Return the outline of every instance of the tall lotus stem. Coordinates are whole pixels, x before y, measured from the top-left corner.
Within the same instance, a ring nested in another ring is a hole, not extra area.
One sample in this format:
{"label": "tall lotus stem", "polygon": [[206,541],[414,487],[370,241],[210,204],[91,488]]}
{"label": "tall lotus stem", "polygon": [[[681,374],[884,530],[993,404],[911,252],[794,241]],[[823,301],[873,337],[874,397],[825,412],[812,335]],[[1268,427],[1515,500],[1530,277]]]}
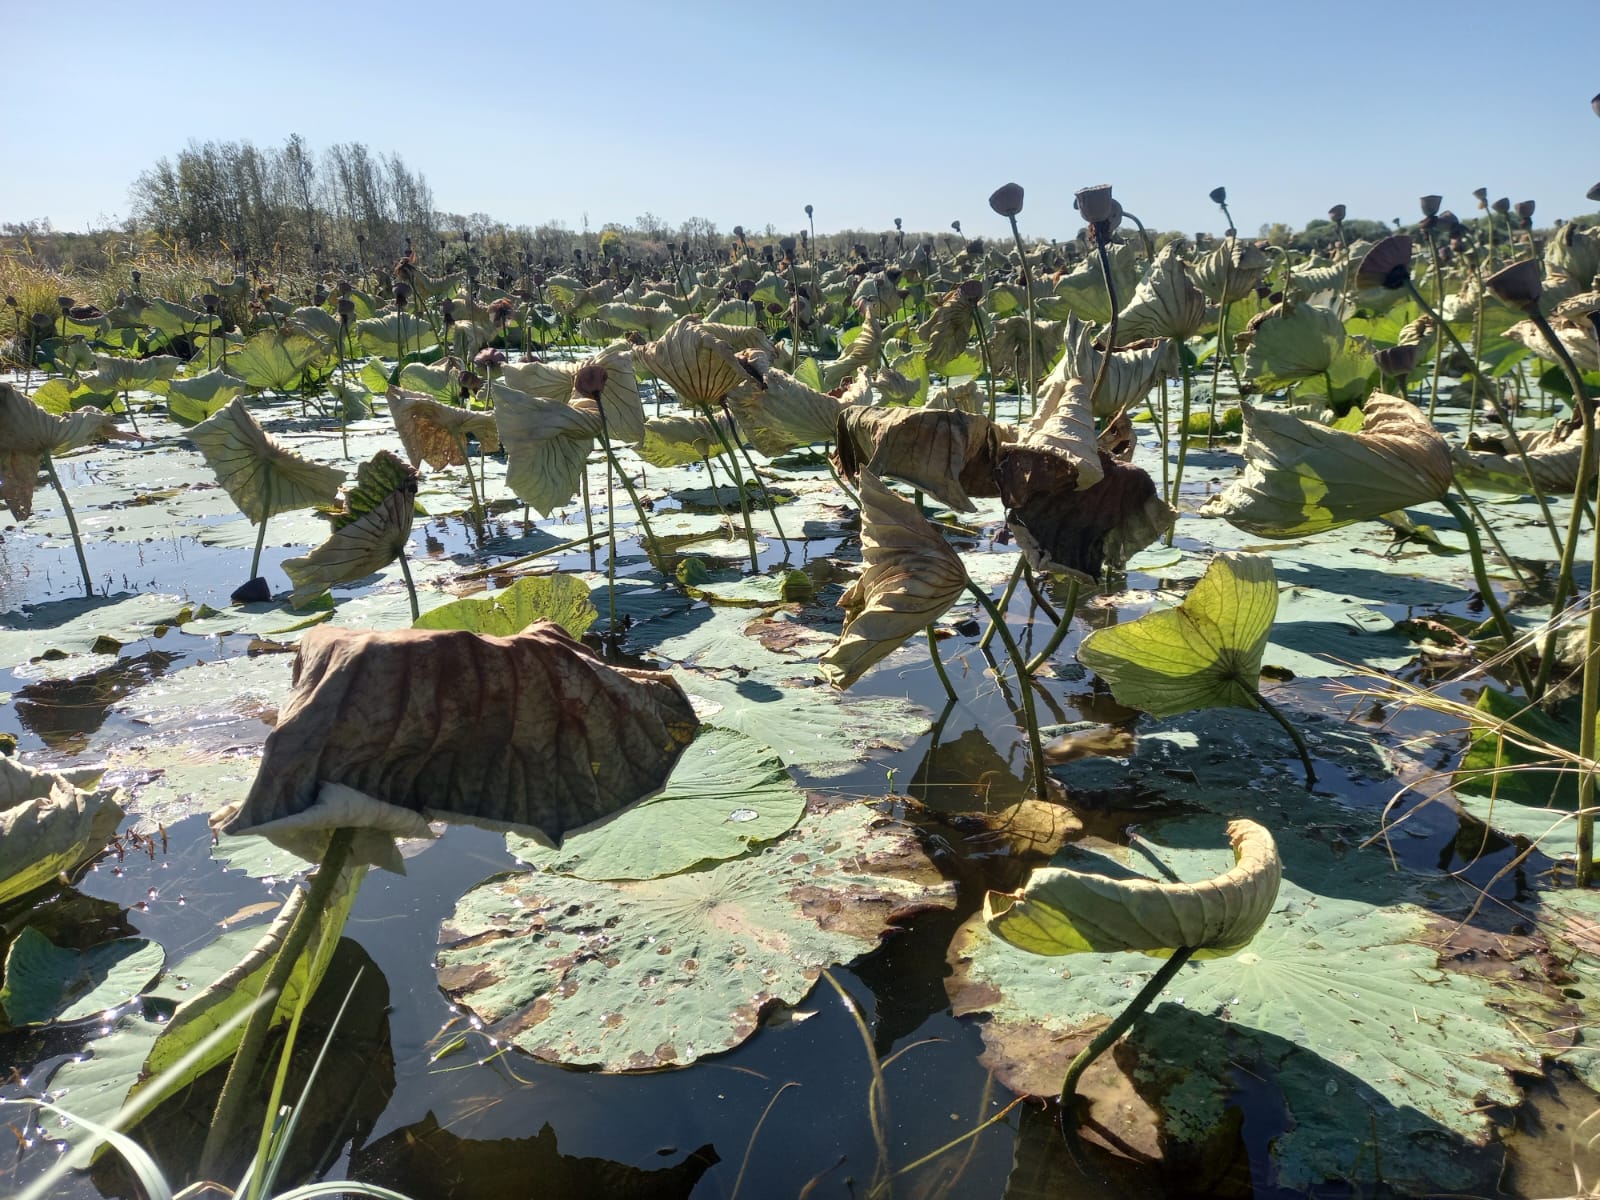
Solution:
{"label": "tall lotus stem", "polygon": [[[610,444],[608,424],[601,396],[597,394],[593,396],[601,424],[601,441],[607,457],[609,467],[621,479],[644,529],[651,556],[658,562],[665,562],[652,529],[645,509],[626,471],[622,469]],[[608,518],[608,525],[615,524]],[[614,593],[614,580],[611,588]]]}
{"label": "tall lotus stem", "polygon": [[1265,697],[1257,687],[1252,686],[1247,682],[1241,682],[1257,705],[1275,720],[1291,739],[1302,761],[1306,778],[1306,788],[1308,792],[1314,788],[1316,777],[1313,761],[1308,748],[1301,734],[1282,711]]}
{"label": "tall lotus stem", "polygon": [[470,456],[465,435],[457,435],[456,441],[463,457],[463,466],[469,485],[469,491],[472,501],[472,513],[475,521],[479,519],[479,514],[485,511],[470,462]]}
{"label": "tall lotus stem", "polygon": [[984,366],[988,400],[988,419],[992,422],[997,420],[994,374],[990,359],[988,341],[982,319],[981,310],[975,301],[973,309],[973,320]]}
{"label": "tall lotus stem", "polygon": [[92,599],[95,595],[94,587],[83,549],[81,536],[73,510],[54,466],[52,455],[46,452],[42,457],[42,463],[61,502],[83,578],[87,598]]}
{"label": "tall lotus stem", "polygon": [[[998,606],[999,611],[1003,613],[1008,610],[1011,601],[1027,567],[1025,558],[1019,554],[1017,564],[1001,596]],[[986,651],[996,631],[996,623],[992,622],[977,644],[978,651]]]}
{"label": "tall lotus stem", "polygon": [[1494,592],[1492,584],[1488,577],[1483,549],[1475,524],[1468,513],[1455,498],[1447,494],[1440,501],[1457,521],[1467,541],[1475,579],[1480,594],[1506,644],[1506,648],[1526,694],[1530,699],[1538,697],[1534,683],[1521,656],[1515,653],[1517,634]]}
{"label": "tall lotus stem", "polygon": [[759,560],[751,522],[743,475],[738,465],[737,454],[707,403],[697,399],[697,406],[717,437],[728,457],[728,468],[733,477],[743,522],[752,572],[759,571]]}
{"label": "tall lotus stem", "polygon": [[[1443,269],[1439,256],[1435,230],[1430,218],[1424,222],[1427,226],[1427,231],[1435,285],[1435,306],[1438,310],[1443,308],[1444,292]],[[1439,394],[1443,356],[1438,351],[1436,342],[1430,400],[1427,415],[1431,421],[1434,416]],[[1459,346],[1459,342],[1452,335],[1452,344]]]}
{"label": "tall lotus stem", "polygon": [[1231,306],[1228,300],[1233,251],[1236,240],[1231,234],[1223,245],[1223,272],[1216,346],[1213,357],[1213,370],[1209,401],[1209,421],[1207,433],[1207,448],[1214,447],[1217,422],[1217,397],[1220,384],[1220,373],[1226,345],[1229,310]]}
{"label": "tall lotus stem", "polygon": [[[1600,647],[1600,606],[1596,605],[1593,581],[1585,631],[1585,649],[1581,691],[1579,756],[1585,767],[1580,780],[1576,840],[1577,862],[1577,887],[1584,888],[1591,886],[1594,868],[1594,838],[1593,819],[1596,788],[1595,768],[1597,711],[1600,707],[1600,663],[1596,660]],[[1600,519],[1591,530],[1591,581],[1600,580]],[[1600,487],[1596,488],[1597,512],[1600,512]]]}
{"label": "tall lotus stem", "polygon": [[1049,660],[1069,632],[1074,619],[1080,584],[1076,577],[1070,577],[1067,598],[1055,628],[1047,642],[1026,664],[1026,674],[1030,678]]}
{"label": "tall lotus stem", "polygon": [[1092,411],[1102,388],[1111,358],[1115,352],[1119,305],[1114,286],[1107,247],[1107,240],[1109,236],[1109,222],[1099,222],[1094,226],[1096,247],[1110,307],[1110,317],[1106,339],[1106,349],[1102,357],[1093,381],[1088,408]]}
{"label": "tall lotus stem", "polygon": [[1017,673],[1031,755],[1035,794],[1040,801],[1048,800],[1046,764],[1044,757],[1032,692],[1033,684],[1026,667],[1027,663],[1009,629],[1001,612],[986,592],[968,578],[966,587],[990,617],[993,629],[998,631]]}
{"label": "tall lotus stem", "polygon": [[397,555],[408,594],[409,603],[412,616],[414,622],[420,618],[420,613],[417,593],[404,546],[402,546]]}
{"label": "tall lotus stem", "polygon": [[[744,455],[748,466],[766,505],[767,510],[773,521],[775,530],[784,548],[786,559],[790,553],[790,546],[781,527],[776,504],[766,486],[743,440],[736,437],[738,448]],[[720,403],[730,428],[737,430],[737,426],[725,396]]]}
{"label": "tall lotus stem", "polygon": [[354,831],[348,827],[334,830],[315,876],[300,908],[296,911],[258,996],[268,998],[251,1016],[229,1070],[208,1132],[200,1162],[200,1178],[220,1178],[221,1160],[238,1119],[277,1007],[276,998],[281,994],[334,893],[335,886],[349,856]]}
{"label": "tall lotus stem", "polygon": [[931,624],[926,627],[925,632],[933,665],[946,694],[950,705],[956,703],[958,698],[942,661],[938,645],[938,638],[934,626]]}
{"label": "tall lotus stem", "polygon": [[266,525],[271,513],[272,476],[270,467],[264,472],[263,479],[262,520],[259,525],[250,572],[250,579],[259,577],[259,565],[264,543]]}
{"label": "tall lotus stem", "polygon": [[[1179,496],[1185,468],[1188,439],[1188,425],[1191,411],[1192,395],[1192,370],[1183,346],[1177,348],[1180,361],[1180,371],[1182,382],[1182,400],[1178,434],[1178,453],[1172,481],[1170,504],[1175,510],[1178,506]],[[1173,527],[1169,528],[1166,535],[1166,545],[1172,545],[1175,532],[1175,522]],[[1329,403],[1333,402],[1331,385],[1329,389]]]}

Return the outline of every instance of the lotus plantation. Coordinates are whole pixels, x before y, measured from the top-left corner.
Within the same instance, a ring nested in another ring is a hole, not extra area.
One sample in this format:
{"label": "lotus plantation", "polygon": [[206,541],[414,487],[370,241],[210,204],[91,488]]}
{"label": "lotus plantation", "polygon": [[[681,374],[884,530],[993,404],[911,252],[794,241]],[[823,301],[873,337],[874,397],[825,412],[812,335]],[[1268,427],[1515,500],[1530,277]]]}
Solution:
{"label": "lotus plantation", "polygon": [[[136,177],[130,218],[76,234],[36,221],[0,229],[0,1063],[0,1194],[22,1197],[905,1197],[1593,1195],[1600,1159],[1600,889],[1594,832],[1600,708],[1600,187],[1538,207],[1483,188],[1415,198],[1406,161],[1386,166],[1381,194],[1407,217],[1356,217],[1330,164],[1326,217],[1243,230],[1233,212],[1270,201],[1174,168],[1160,184],[1032,184],[1028,156],[983,186],[964,168],[940,178],[959,220],[833,219],[798,153],[765,229],[698,218],[518,225],[442,211],[412,155],[288,139],[194,142]],[[579,166],[602,132],[542,124]],[[922,168],[880,171],[870,190],[895,205]],[[1087,133],[1068,158],[1099,175]],[[891,157],[907,130],[871,125]]]}

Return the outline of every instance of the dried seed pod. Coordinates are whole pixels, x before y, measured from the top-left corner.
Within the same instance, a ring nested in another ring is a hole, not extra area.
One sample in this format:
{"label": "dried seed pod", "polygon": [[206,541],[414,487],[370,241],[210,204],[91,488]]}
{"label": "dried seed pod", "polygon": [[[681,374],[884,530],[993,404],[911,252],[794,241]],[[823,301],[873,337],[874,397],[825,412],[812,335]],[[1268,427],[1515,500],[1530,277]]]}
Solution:
{"label": "dried seed pod", "polygon": [[1111,185],[1097,185],[1092,187],[1081,189],[1075,194],[1075,205],[1085,221],[1094,224],[1110,220],[1115,212]]}
{"label": "dried seed pod", "polygon": [[1503,269],[1485,280],[1485,286],[1497,297],[1508,304],[1523,309],[1536,305],[1542,293],[1542,272],[1537,261],[1531,258],[1522,260]]}
{"label": "dried seed pod", "polygon": [[1010,182],[995,190],[989,198],[989,204],[992,210],[999,215],[1009,218],[1014,217],[1023,210],[1024,190],[1018,183]]}

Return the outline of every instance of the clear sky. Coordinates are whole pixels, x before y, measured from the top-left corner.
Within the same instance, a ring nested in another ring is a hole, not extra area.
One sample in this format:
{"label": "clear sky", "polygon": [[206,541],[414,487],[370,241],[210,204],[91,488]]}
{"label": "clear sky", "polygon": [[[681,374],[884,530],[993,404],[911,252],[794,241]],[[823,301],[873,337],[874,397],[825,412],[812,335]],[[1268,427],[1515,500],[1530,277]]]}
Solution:
{"label": "clear sky", "polygon": [[0,0],[8,115],[0,130],[0,222],[46,217],[63,230],[102,225],[128,214],[131,181],[192,138],[278,144],[297,131],[317,150],[343,140],[398,154],[427,177],[440,210],[485,213],[509,223],[632,221],[643,213],[797,231],[811,202],[820,232],[850,226],[944,230],[957,217],[970,235],[1004,231],[985,199],[1009,179],[1025,185],[1024,234],[1071,236],[1076,188],[1111,181],[1124,205],[1155,229],[1220,230],[1223,221],[1206,194],[1222,183],[1241,231],[1279,220],[1297,228],[1342,201],[1352,217],[1415,219],[1419,195],[1438,191],[1460,216],[1474,213],[1473,187],[1538,203],[1539,221],[1596,210],[1583,193],[1600,178],[1600,123],[1588,103],[1600,86],[1600,2],[1593,0],[1400,4],[1393,0],[1082,3],[1077,0],[784,0],[596,0],[522,4],[341,0],[181,6]]}

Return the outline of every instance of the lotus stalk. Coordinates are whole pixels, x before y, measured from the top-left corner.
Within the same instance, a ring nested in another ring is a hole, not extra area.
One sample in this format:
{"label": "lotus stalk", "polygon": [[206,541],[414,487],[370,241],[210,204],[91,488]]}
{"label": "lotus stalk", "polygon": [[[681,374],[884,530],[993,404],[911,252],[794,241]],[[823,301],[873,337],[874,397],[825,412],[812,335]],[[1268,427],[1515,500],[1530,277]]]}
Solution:
{"label": "lotus stalk", "polygon": [[1028,383],[1029,413],[1033,411],[1038,385],[1036,357],[1035,309],[1032,271],[1029,266],[1026,251],[1020,235],[1017,217],[1023,206],[1024,190],[1019,184],[1008,183],[991,195],[989,202],[994,211],[1008,219],[1018,256],[1023,288],[1026,296],[1028,327]]}
{"label": "lotus stalk", "polygon": [[75,515],[55,468],[52,456],[48,451],[41,456],[42,464],[61,503],[68,526],[84,583],[86,597],[92,599],[95,595],[93,582],[87,563],[80,532]]}
{"label": "lotus stalk", "polygon": [[[1004,615],[985,590],[968,578],[966,582],[967,589],[987,614],[991,622],[990,630],[998,632],[1017,673],[1024,721],[1029,746],[1035,796],[1041,801],[1049,800],[1047,766],[1043,751],[1033,694],[1033,681],[1027,669],[1028,660],[1022,653],[1006,622]],[[1070,622],[1069,614],[1063,617],[1063,623]]]}

